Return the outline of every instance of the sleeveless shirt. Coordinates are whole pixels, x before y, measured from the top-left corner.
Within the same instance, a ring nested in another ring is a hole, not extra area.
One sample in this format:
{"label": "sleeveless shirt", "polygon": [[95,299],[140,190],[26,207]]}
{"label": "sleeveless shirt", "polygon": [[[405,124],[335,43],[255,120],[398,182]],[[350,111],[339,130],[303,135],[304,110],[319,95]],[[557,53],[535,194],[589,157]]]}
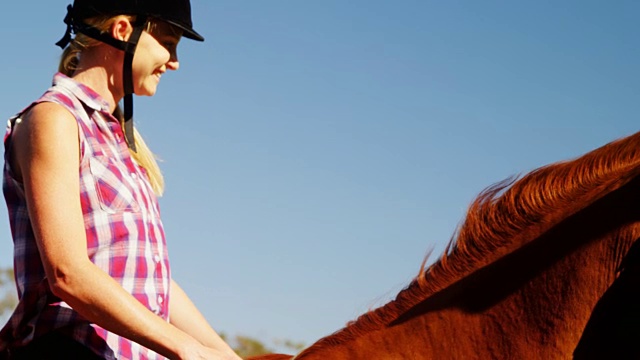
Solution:
{"label": "sleeveless shirt", "polygon": [[[61,105],[76,117],[79,131],[80,157],[79,175],[80,183],[79,191],[86,233],[88,259],[113,278],[128,292],[155,314],[168,321],[170,270],[164,233],[158,202],[144,169],[137,164],[130,154],[119,121],[110,114],[108,104],[93,90],[58,72],[54,77],[53,86],[31,105],[43,102],[53,102]],[[53,295],[49,287],[31,226],[23,186],[13,174],[5,150],[5,163],[3,173],[3,190],[8,210],[14,248],[14,268],[19,301],[14,312],[0,334],[0,349],[23,346],[38,337],[55,330],[73,338],[106,359],[165,359],[154,352],[87,321],[62,300]],[[20,114],[10,120],[4,140],[6,149],[11,138],[12,124],[20,118]]]}

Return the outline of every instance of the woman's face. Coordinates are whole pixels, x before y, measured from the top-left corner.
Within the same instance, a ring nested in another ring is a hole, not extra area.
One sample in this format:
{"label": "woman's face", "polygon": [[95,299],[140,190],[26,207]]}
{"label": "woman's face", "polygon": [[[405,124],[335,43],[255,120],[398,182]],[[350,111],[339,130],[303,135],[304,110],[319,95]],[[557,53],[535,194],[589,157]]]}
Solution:
{"label": "woman's face", "polygon": [[177,70],[179,66],[177,55],[177,46],[181,36],[181,32],[176,28],[162,21],[156,21],[151,27],[149,31],[143,31],[138,42],[134,56],[132,70],[135,94],[150,96],[154,95],[161,77],[167,70]]}

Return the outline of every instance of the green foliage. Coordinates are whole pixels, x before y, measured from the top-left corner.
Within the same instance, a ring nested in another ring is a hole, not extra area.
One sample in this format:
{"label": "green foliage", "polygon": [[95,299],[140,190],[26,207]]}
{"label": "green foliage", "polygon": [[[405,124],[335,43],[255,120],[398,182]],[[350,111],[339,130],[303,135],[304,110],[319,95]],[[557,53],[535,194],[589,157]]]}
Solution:
{"label": "green foliage", "polygon": [[296,342],[291,340],[285,339],[278,339],[280,340],[275,340],[275,344],[281,347],[283,347],[293,351],[293,352],[297,353],[301,351],[306,348],[306,345],[302,342]]}
{"label": "green foliage", "polygon": [[9,268],[0,268],[0,316],[10,312],[14,309],[17,304],[17,299],[15,293],[14,276],[13,269]]}
{"label": "green foliage", "polygon": [[[277,352],[272,348],[264,344],[264,343],[257,339],[241,335],[236,335],[232,340],[224,333],[220,333],[220,336],[228,343],[229,343],[234,350],[240,357],[244,358],[261,355],[269,354]],[[302,342],[296,342],[286,339],[284,340],[274,340],[273,344],[278,347],[287,349],[294,353],[298,353],[306,347]]]}
{"label": "green foliage", "polygon": [[0,268],[0,286],[4,286],[7,284],[12,283],[14,282],[13,277],[13,270],[10,268]]}
{"label": "green foliage", "polygon": [[252,338],[239,335],[235,337],[235,345],[234,349],[240,357],[245,358],[251,356],[273,353],[274,351],[265,346],[262,342]]}

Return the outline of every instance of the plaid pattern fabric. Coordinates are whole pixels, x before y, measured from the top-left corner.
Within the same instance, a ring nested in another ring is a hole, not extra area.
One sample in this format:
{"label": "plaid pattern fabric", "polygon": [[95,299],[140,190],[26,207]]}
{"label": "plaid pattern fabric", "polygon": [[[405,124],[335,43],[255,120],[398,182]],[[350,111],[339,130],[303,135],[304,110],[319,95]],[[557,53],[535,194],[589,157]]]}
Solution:
{"label": "plaid pattern fabric", "polygon": [[[81,202],[86,231],[88,256],[93,263],[110,275],[147,308],[168,321],[170,274],[165,238],[157,200],[144,169],[138,166],[130,155],[119,122],[108,112],[108,104],[90,89],[61,74],[55,74],[53,87],[34,103],[51,102],[60,104],[74,114],[78,122],[81,158],[79,173]],[[14,245],[14,262],[19,304],[7,324],[0,332],[0,349],[24,345],[36,338],[55,329],[72,337],[106,359],[164,359],[160,355],[85,320],[65,303],[51,293],[38,252],[27,211],[23,185],[16,181],[5,158],[3,189],[8,209]],[[11,124],[5,136],[5,144],[11,136]]]}

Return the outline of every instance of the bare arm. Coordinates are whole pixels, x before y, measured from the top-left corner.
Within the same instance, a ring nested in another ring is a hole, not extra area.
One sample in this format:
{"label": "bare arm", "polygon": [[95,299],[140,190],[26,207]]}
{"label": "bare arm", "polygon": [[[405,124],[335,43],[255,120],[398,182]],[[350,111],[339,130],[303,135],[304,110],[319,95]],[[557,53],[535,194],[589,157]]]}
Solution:
{"label": "bare arm", "polygon": [[186,332],[208,347],[216,349],[227,353],[235,359],[240,359],[229,346],[215,331],[209,324],[184,291],[180,288],[176,282],[172,279],[170,294],[170,322],[178,328]]}
{"label": "bare arm", "polygon": [[14,170],[23,181],[28,208],[41,258],[53,293],[71,306],[86,319],[168,357],[179,359],[222,359],[215,353],[203,347],[191,336],[166,322],[151,312],[128,293],[111,277],[93,264],[88,258],[86,248],[86,237],[79,195],[79,148],[77,123],[71,114],[58,104],[43,103],[35,106],[16,128],[12,138],[12,163]]}

